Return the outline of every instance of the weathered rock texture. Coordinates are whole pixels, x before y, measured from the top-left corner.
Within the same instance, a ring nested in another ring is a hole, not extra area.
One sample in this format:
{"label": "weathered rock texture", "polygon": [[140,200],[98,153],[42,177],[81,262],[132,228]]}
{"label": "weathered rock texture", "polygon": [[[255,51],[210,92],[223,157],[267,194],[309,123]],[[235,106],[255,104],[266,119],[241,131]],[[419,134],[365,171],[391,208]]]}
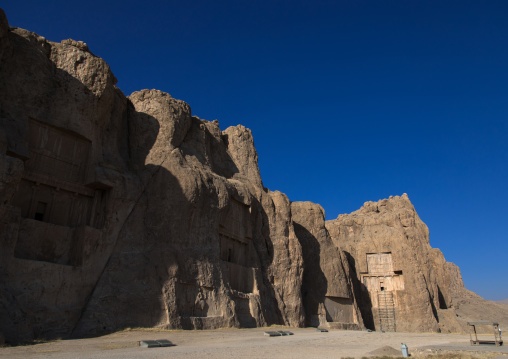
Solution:
{"label": "weathered rock texture", "polygon": [[391,253],[394,280],[406,289],[396,295],[398,305],[397,330],[438,330],[438,309],[451,306],[450,291],[463,282],[455,275],[456,283],[447,279],[448,267],[442,255],[428,246],[428,232],[405,196],[367,205],[361,210],[325,225],[323,208],[311,203],[291,203],[284,194],[263,188],[251,131],[240,125],[221,131],[218,121],[208,122],[192,115],[189,105],[158,90],[142,90],[127,97],[115,86],[116,80],[108,65],[89,51],[85,43],[68,39],[56,44],[34,33],[9,26],[4,13],[0,12],[0,330],[9,342],[45,337],[90,335],[131,326],[178,328],[248,327],[281,324],[290,326],[319,325],[343,328],[376,327],[371,298],[359,280],[368,270],[365,253]]}
{"label": "weathered rock texture", "polygon": [[71,40],[54,43],[26,30],[10,28],[2,11],[0,29],[1,188],[0,332],[10,341],[52,336],[86,335],[131,326],[155,326],[173,328],[206,328],[230,326],[248,327],[275,324],[302,326],[306,320],[301,298],[303,267],[301,246],[294,233],[289,199],[283,194],[263,188],[251,131],[240,125],[221,131],[217,121],[209,122],[192,116],[189,105],[160,91],[146,90],[134,93],[127,99],[115,85],[116,81],[108,65],[90,52],[84,43]]}
{"label": "weathered rock texture", "polygon": [[407,195],[406,194],[374,202],[366,202],[362,208],[350,214],[341,215],[335,220],[326,221],[326,226],[336,245],[340,246],[349,263],[351,279],[361,313],[366,327],[378,330],[466,332],[468,320],[494,320],[494,316],[487,315],[485,303],[476,306],[476,314],[470,313],[462,318],[459,308],[467,296],[481,298],[465,289],[458,267],[452,263],[446,262],[441,251],[430,247],[428,229],[418,216]]}
{"label": "weathered rock texture", "polygon": [[[401,197],[395,197],[377,202],[368,202],[359,210],[347,215],[340,215],[336,220],[328,221],[326,225],[336,244],[341,246],[355,275],[355,287],[364,319],[368,327],[392,331],[394,325],[398,331],[438,331],[437,310],[440,307],[438,277],[433,265],[433,253],[428,240],[428,229],[420,219],[406,195]],[[402,321],[396,319],[410,317],[412,321]],[[450,303],[443,302],[440,306],[447,307]],[[380,315],[379,310],[388,312]],[[380,316],[389,318],[382,320]]]}
{"label": "weathered rock texture", "polygon": [[363,323],[360,311],[358,310],[350,282],[349,269],[338,246],[334,244],[325,226],[325,212],[321,206],[310,202],[292,202],[291,207],[294,228],[298,239],[302,247],[304,266],[302,289],[303,301],[307,319],[306,324],[310,326],[328,326],[338,328],[363,328]]}
{"label": "weathered rock texture", "polygon": [[[498,322],[501,328],[508,328],[508,305],[486,300],[479,296],[475,293],[466,289],[462,280],[460,269],[452,263],[447,262],[446,265],[450,282],[450,291],[453,303],[453,307],[455,315],[443,324],[443,331],[456,332],[469,332],[470,328],[467,326],[467,322],[482,321]],[[492,327],[479,328],[484,333],[491,333]]]}

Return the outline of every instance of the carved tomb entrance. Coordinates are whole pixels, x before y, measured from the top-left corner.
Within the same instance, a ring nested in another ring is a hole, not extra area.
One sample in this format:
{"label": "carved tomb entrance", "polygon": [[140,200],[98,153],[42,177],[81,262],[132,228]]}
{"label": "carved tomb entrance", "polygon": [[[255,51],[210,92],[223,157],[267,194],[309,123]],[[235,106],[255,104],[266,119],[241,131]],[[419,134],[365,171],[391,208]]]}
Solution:
{"label": "carved tomb entrance", "polygon": [[394,270],[392,255],[389,251],[384,253],[366,253],[368,273],[361,273],[362,282],[369,293],[371,299],[374,318],[379,330],[386,331],[396,331],[397,292],[404,289],[404,282],[401,270]]}

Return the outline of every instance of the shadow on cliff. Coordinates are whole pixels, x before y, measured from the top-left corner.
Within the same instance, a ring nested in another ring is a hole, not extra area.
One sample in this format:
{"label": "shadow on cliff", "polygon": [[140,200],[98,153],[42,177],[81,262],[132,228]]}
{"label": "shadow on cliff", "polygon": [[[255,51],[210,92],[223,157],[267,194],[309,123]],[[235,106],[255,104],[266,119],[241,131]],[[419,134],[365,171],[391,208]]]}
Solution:
{"label": "shadow on cliff", "polygon": [[[52,46],[34,35],[23,36],[9,30],[9,57],[4,52],[1,69],[2,79],[0,91],[3,102],[1,108],[2,116],[15,119],[11,121],[3,121],[2,125],[10,128],[8,139],[10,152],[19,156],[19,145],[28,142],[28,130],[27,119],[34,119],[95,142],[100,148],[100,156],[106,156],[105,162],[113,163],[117,162],[121,165],[129,160],[127,141],[128,135],[126,127],[116,128],[117,123],[113,119],[121,116],[126,107],[127,100],[121,91],[109,83],[101,90],[99,96],[71,74],[55,65],[51,58]],[[92,133],[99,128],[109,135],[98,143]],[[115,81],[111,73],[101,81]],[[75,69],[82,65],[82,58],[74,64]],[[99,88],[104,85],[98,78],[95,87]],[[98,74],[92,73],[93,79]],[[109,116],[107,120],[102,117]]]}
{"label": "shadow on cliff", "polygon": [[439,305],[439,309],[448,309],[447,301],[446,301],[439,285],[437,285],[438,297]]}
{"label": "shadow on cliff", "polygon": [[239,170],[226,149],[228,144],[228,135],[220,133],[218,127],[215,135],[209,130],[215,126],[213,123],[207,123],[197,117],[192,116],[191,126],[180,148],[185,156],[194,156],[204,167],[210,167],[213,172],[228,179],[232,178]]}
{"label": "shadow on cliff", "polygon": [[[152,115],[136,112],[131,105],[128,117],[130,138],[131,160],[130,166],[140,179],[142,186],[140,193],[122,227],[115,247],[104,272],[97,285],[79,324],[74,331],[73,336],[98,335],[131,327],[161,327],[192,329],[202,329],[215,291],[208,284],[204,285],[202,275],[209,267],[215,274],[209,273],[214,288],[220,288],[224,283],[218,283],[223,277],[219,255],[220,246],[218,236],[220,212],[210,210],[219,206],[217,189],[210,177],[192,167],[192,158],[224,177],[229,178],[239,171],[218,138],[211,134],[203,121],[193,117],[191,126],[177,152],[158,144],[157,160],[163,165],[145,164],[145,160],[156,142],[161,125]],[[186,190],[182,186],[182,181],[186,181]],[[182,166],[184,159],[191,161]],[[210,233],[216,227],[217,233]],[[233,318],[223,318],[225,322]]]}
{"label": "shadow on cliff", "polygon": [[[179,150],[173,153],[168,144],[159,143],[155,159],[162,165],[145,164],[146,159],[156,143],[162,124],[150,114],[137,112],[131,105],[128,117],[130,138],[131,158],[130,166],[139,178],[142,185],[139,195],[121,228],[115,248],[93,294],[82,319],[73,334],[79,336],[99,335],[131,327],[161,327],[194,329],[191,318],[204,318],[209,307],[200,280],[200,265],[211,264],[215,271],[220,271],[219,242],[203,245],[214,222],[219,229],[218,214],[210,213],[209,208],[217,207],[217,194],[211,182],[197,170],[190,170],[188,165],[182,165],[183,157],[189,158],[194,157],[205,166],[213,168],[213,155],[227,156],[216,149],[219,145],[199,119],[193,117],[191,126]],[[229,158],[229,173],[232,177],[235,168],[233,161]],[[182,187],[182,181],[187,181],[187,194]],[[199,324],[203,320],[194,320]]]}
{"label": "shadow on cliff", "polygon": [[369,293],[366,287],[360,280],[357,275],[356,263],[354,258],[348,251],[343,251],[346,258],[347,263],[349,266],[349,271],[353,288],[354,293],[357,300],[358,306],[360,310],[364,324],[367,329],[375,330],[374,318],[372,311],[372,304]]}
{"label": "shadow on cliff", "polygon": [[[11,73],[0,86],[5,89],[11,87],[17,102],[2,107],[2,114],[11,118],[32,118],[74,133],[86,132],[88,127],[99,134],[93,140],[93,166],[99,165],[98,161],[108,162],[106,174],[114,186],[109,192],[102,235],[103,246],[91,253],[86,265],[70,267],[67,271],[52,263],[25,260],[24,271],[17,269],[18,264],[6,263],[1,265],[18,272],[8,275],[17,281],[1,283],[7,292],[20,292],[34,282],[43,288],[59,288],[57,293],[46,290],[44,300],[30,292],[16,303],[9,303],[8,310],[20,310],[27,313],[21,325],[5,320],[9,316],[0,311],[0,332],[13,333],[13,338],[38,337],[42,338],[95,336],[129,327],[153,327],[169,323],[178,328],[180,314],[199,313],[194,307],[187,311],[176,298],[186,295],[195,296],[194,304],[199,305],[199,291],[179,286],[180,281],[198,287],[199,265],[204,262],[216,272],[220,272],[219,243],[209,243],[212,236],[203,235],[214,226],[219,227],[218,214],[207,214],[219,199],[213,184],[196,169],[192,179],[198,183],[195,195],[191,201],[181,185],[182,174],[168,170],[169,166],[145,164],[146,159],[156,142],[161,126],[157,119],[147,114],[137,112],[120,91],[111,85],[101,97],[97,97],[85,85],[68,73],[56,67],[39,45],[13,33],[16,43],[16,57],[6,66],[3,60],[1,73]],[[221,176],[231,179],[239,170],[221,142],[229,140],[212,133],[203,121],[193,117],[192,128],[181,147],[183,155],[192,156]],[[263,314],[268,324],[283,324],[283,317],[277,304],[272,281],[265,272],[273,261],[274,248],[271,240],[268,216],[260,203],[253,200],[253,205],[262,225],[261,241],[254,243],[260,259],[265,293],[261,297]],[[22,134],[14,142],[26,143],[28,126],[24,123],[15,130]],[[22,78],[33,88],[24,92],[18,84]],[[81,116],[73,119],[75,123],[68,118],[73,114]],[[32,274],[38,269],[39,276],[35,279]],[[167,160],[172,154],[168,150],[165,154]],[[15,64],[17,57],[25,60]],[[16,71],[23,66],[23,74]],[[45,312],[46,317],[35,318]]]}
{"label": "shadow on cliff", "polygon": [[[135,327],[152,325],[160,315],[160,290],[153,292],[154,284],[153,279],[158,277],[150,257],[161,252],[154,249],[153,239],[147,234],[138,233],[143,224],[140,220],[144,219],[143,213],[139,213],[141,207],[146,207],[146,191],[152,180],[161,170],[158,166],[144,165],[144,161],[155,142],[160,128],[158,121],[153,117],[143,113],[136,112],[129,101],[127,110],[123,116],[123,127],[130,130],[126,136],[127,160],[123,165],[131,170],[115,188],[118,199],[117,203],[110,203],[106,215],[105,234],[113,237],[107,260],[91,292],[87,297],[80,317],[72,331],[71,337],[87,337],[100,335],[131,326]],[[178,192],[179,187],[177,182],[170,174],[166,180],[174,192]],[[124,218],[117,212],[128,209]],[[163,286],[156,283],[155,288]],[[133,121],[139,121],[136,127]],[[130,230],[133,226],[139,230]],[[139,280],[145,275],[146,279]]]}
{"label": "shadow on cliff", "polygon": [[[129,158],[126,127],[114,128],[125,114],[127,101],[121,92],[109,83],[102,97],[98,97],[80,81],[67,72],[57,67],[50,59],[50,45],[36,36],[27,33],[28,39],[10,30],[9,35],[9,51],[4,52],[0,66],[1,129],[7,132],[7,155],[25,160],[29,157],[29,119],[55,128],[68,141],[86,141],[96,145],[90,163],[90,172],[94,172],[99,157],[105,162],[118,164],[114,171],[120,179],[126,169]],[[41,260],[36,257],[18,259],[15,248],[20,244],[20,229],[12,225],[19,222],[20,216],[19,206],[11,204],[17,209],[16,216],[9,227],[0,228],[3,237],[10,230],[9,236],[13,238],[12,247],[0,249],[5,253],[11,253],[1,264],[2,280],[0,292],[20,293],[11,299],[7,298],[0,307],[0,332],[5,333],[5,339],[11,343],[41,338],[68,337],[78,321],[100,277],[114,246],[114,239],[108,238],[110,229],[103,229],[101,240],[94,244],[89,253],[75,240],[68,255],[76,255],[80,261],[59,263],[53,253]],[[54,233],[71,232],[77,228],[94,231],[102,229],[102,225],[93,228],[91,223],[77,225],[68,219],[62,223],[44,223],[40,220],[40,225],[57,229]],[[46,168],[48,180],[42,177],[42,182],[54,186],[50,179],[66,181],[64,168]],[[88,178],[80,178],[70,184],[95,190],[96,182],[88,183]],[[93,137],[99,125],[106,135]],[[11,313],[23,313],[21,319]],[[32,242],[33,248],[41,244]],[[110,208],[111,221],[114,210]],[[98,117],[103,121],[97,124]]]}
{"label": "shadow on cliff", "polygon": [[320,260],[320,244],[316,237],[311,234],[305,227],[293,221],[294,230],[302,248],[303,262],[303,275],[302,292],[303,304],[305,309],[306,325],[311,326],[319,326],[319,318],[315,317],[319,314],[319,305],[324,302],[328,284],[326,277],[321,269]]}
{"label": "shadow on cliff", "polygon": [[[263,286],[259,286],[260,297],[262,305],[261,310],[267,325],[284,324],[285,322],[284,317],[279,307],[274,287],[275,283],[275,275],[268,272],[274,260],[274,248],[271,235],[269,218],[261,203],[253,196],[251,207],[252,205],[251,221],[253,224],[253,245],[255,249],[259,263],[255,264],[261,268],[261,278]],[[265,191],[262,196],[268,195]]]}

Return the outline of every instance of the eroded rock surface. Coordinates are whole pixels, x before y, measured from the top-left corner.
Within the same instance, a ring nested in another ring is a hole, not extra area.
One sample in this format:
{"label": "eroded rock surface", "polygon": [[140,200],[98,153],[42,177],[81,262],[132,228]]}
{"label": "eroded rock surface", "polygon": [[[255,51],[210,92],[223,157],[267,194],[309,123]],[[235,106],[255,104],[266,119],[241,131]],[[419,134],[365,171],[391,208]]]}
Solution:
{"label": "eroded rock surface", "polygon": [[[443,328],[443,320],[455,302],[453,293],[462,293],[462,279],[439,251],[430,248],[427,229],[406,196],[367,204],[358,211],[325,223],[324,209],[309,202],[292,202],[282,193],[263,188],[252,132],[241,125],[221,130],[218,121],[209,122],[193,115],[188,104],[158,90],[141,90],[126,97],[116,86],[116,79],[106,62],[92,53],[86,43],[69,39],[57,44],[27,30],[9,27],[5,14],[0,9],[0,332],[9,343],[42,338],[90,335],[130,327],[186,328],[249,327],[277,324],[292,326],[317,325],[346,329],[378,328],[376,313],[377,288],[394,289],[397,308],[396,330],[433,331]],[[448,328],[457,324],[450,318]]]}
{"label": "eroded rock surface", "polygon": [[[440,250],[430,247],[428,229],[418,216],[407,195],[405,194],[374,202],[366,202],[362,208],[350,214],[341,215],[335,220],[327,221],[326,226],[336,244],[340,246],[348,260],[355,292],[365,325],[369,328],[378,330],[463,332],[467,331],[467,320],[494,320],[492,316],[483,311],[484,305],[476,305],[476,315],[467,314],[462,317],[460,308],[465,301],[469,303],[474,299],[465,299],[469,297],[481,298],[465,289],[458,267],[446,261]],[[508,314],[501,311],[496,312],[502,316]]]}
{"label": "eroded rock surface", "polygon": [[[439,291],[437,279],[434,269],[432,251],[428,239],[428,229],[418,216],[407,196],[407,195],[374,202],[368,202],[360,209],[350,214],[341,215],[335,220],[327,221],[326,225],[334,241],[341,246],[349,262],[350,266],[355,272],[355,288],[358,294],[363,317],[368,327],[384,330],[413,331],[437,331],[439,327],[436,313],[439,306]],[[402,318],[412,318],[406,321]]]}
{"label": "eroded rock surface", "polygon": [[304,266],[302,289],[303,300],[306,316],[306,325],[313,326],[353,329],[363,328],[363,321],[355,299],[350,280],[348,267],[338,246],[334,244],[325,226],[325,212],[321,206],[310,202],[293,202],[291,206],[292,216],[296,235],[302,247]]}
{"label": "eroded rock surface", "polygon": [[301,326],[305,322],[300,290],[303,272],[301,247],[294,233],[289,200],[284,194],[263,188],[251,131],[242,126],[221,130],[217,121],[211,122],[194,117],[188,104],[158,90],[142,90],[126,98],[115,85],[116,81],[108,65],[93,54],[83,42],[70,40],[54,43],[26,30],[9,27],[2,11],[0,29],[0,107],[2,155],[0,160],[2,197],[0,229],[2,236],[0,298],[0,330],[10,342],[41,337],[87,335],[132,326],[154,326],[170,328],[208,328],[232,326],[248,327],[275,324]]}

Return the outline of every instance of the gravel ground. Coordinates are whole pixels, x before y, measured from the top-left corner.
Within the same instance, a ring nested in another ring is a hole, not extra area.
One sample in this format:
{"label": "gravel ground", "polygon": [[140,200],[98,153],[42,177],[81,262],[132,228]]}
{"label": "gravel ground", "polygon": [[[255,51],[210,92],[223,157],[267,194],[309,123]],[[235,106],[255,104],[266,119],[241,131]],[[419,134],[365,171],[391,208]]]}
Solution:
{"label": "gravel ground", "polygon": [[[255,329],[230,329],[195,331],[172,331],[138,330],[120,332],[94,338],[57,341],[33,345],[0,348],[0,358],[87,358],[94,359],[175,358],[198,359],[207,358],[311,358],[335,358],[368,356],[368,353],[389,345],[399,351],[401,343],[406,343],[410,351],[419,352],[430,350],[477,351],[478,347],[469,346],[469,336],[448,334],[383,333],[377,332],[332,330],[326,333],[317,332],[314,328],[257,328]],[[139,346],[139,340],[168,339],[176,346],[163,348],[148,348]],[[280,337],[270,337],[263,335],[266,330],[291,330],[295,335]],[[480,350],[491,350],[508,357],[508,346],[499,347],[483,345]]]}

